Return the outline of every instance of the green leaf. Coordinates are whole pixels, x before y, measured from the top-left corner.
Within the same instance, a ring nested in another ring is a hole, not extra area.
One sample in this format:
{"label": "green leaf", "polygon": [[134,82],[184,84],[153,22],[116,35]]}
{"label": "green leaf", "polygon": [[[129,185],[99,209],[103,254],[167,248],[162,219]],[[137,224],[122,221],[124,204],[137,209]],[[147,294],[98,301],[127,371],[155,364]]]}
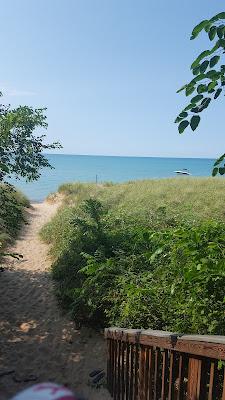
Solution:
{"label": "green leaf", "polygon": [[184,111],[189,111],[191,108],[192,110],[193,104],[190,104],[184,108]]}
{"label": "green leaf", "polygon": [[211,58],[210,61],[210,68],[214,67],[218,62],[220,60],[220,56],[215,56]]}
{"label": "green leaf", "polygon": [[202,52],[196,59],[192,64],[191,67],[191,69],[193,69],[199,66],[200,61],[204,58],[210,55],[211,54],[210,50],[206,50]]}
{"label": "green leaf", "polygon": [[186,129],[189,124],[190,123],[186,120],[183,121],[179,124],[178,129],[180,134],[183,133],[185,129]]}
{"label": "green leaf", "polygon": [[214,164],[214,166],[216,166],[220,164],[225,158],[225,153],[217,159]]}
{"label": "green leaf", "polygon": [[187,86],[185,93],[186,93],[186,96],[188,96],[194,92],[195,91],[195,87],[193,86]]}
{"label": "green leaf", "polygon": [[205,108],[207,108],[211,101],[211,98],[207,97],[209,98],[204,98],[202,102],[201,101],[201,105]]}
{"label": "green leaf", "polygon": [[198,75],[200,72],[200,67],[195,67],[197,68],[194,68],[192,72],[193,72],[193,75]]}
{"label": "green leaf", "polygon": [[0,170],[1,170],[7,173],[9,172],[9,167],[5,164],[1,162],[0,163]]}
{"label": "green leaf", "polygon": [[209,61],[207,60],[205,60],[200,66],[200,72],[203,73],[205,72],[209,65]]}
{"label": "green leaf", "polygon": [[225,173],[225,167],[220,167],[219,170],[220,175],[224,175]]}
{"label": "green leaf", "polygon": [[219,47],[221,47],[225,48],[225,39],[219,39],[218,42]]}
{"label": "green leaf", "polygon": [[188,115],[188,113],[186,112],[181,112],[179,115],[180,118],[186,118]]}
{"label": "green leaf", "polygon": [[215,70],[211,70],[207,72],[206,77],[212,80],[216,80],[220,78],[221,74],[221,73]]}
{"label": "green leaf", "polygon": [[224,32],[224,25],[220,25],[217,29],[217,35],[221,40],[223,38]]}
{"label": "green leaf", "polygon": [[199,101],[203,99],[203,95],[201,94],[199,94],[197,95],[191,99],[191,103],[193,104],[194,103],[195,104],[199,102]]}
{"label": "green leaf", "polygon": [[198,107],[193,107],[191,110],[191,112],[198,113],[199,111],[199,107],[197,106]]}
{"label": "green leaf", "polygon": [[208,85],[207,90],[209,92],[213,89],[214,89],[217,84],[217,82],[216,81],[212,81],[214,82],[210,82]]}
{"label": "green leaf", "polygon": [[213,167],[212,175],[213,177],[217,175],[219,169],[216,167],[214,169]]}
{"label": "green leaf", "polygon": [[221,88],[217,89],[217,90],[214,96],[214,99],[217,99],[221,93],[222,91],[222,89]]}
{"label": "green leaf", "polygon": [[209,31],[208,35],[210,40],[212,41],[215,37],[217,32],[217,30],[216,26],[212,26]]}
{"label": "green leaf", "polygon": [[225,19],[225,12],[222,12],[217,14],[208,21],[213,22],[220,20],[218,19]]}
{"label": "green leaf", "polygon": [[199,94],[203,93],[207,91],[207,85],[203,84],[200,84],[197,89],[197,91]]}
{"label": "green leaf", "polygon": [[204,73],[200,74],[193,79],[192,80],[189,84],[188,86],[195,85],[198,81],[202,81],[201,80],[206,78],[206,74],[202,74]]}
{"label": "green leaf", "polygon": [[195,39],[204,28],[209,24],[209,20],[205,20],[201,21],[197,26],[196,25],[192,32],[191,39],[191,40]]}
{"label": "green leaf", "polygon": [[197,126],[198,127],[200,120],[200,116],[194,115],[191,119],[190,124],[191,128],[193,131],[196,130]]}
{"label": "green leaf", "polygon": [[175,120],[175,123],[181,122],[182,120],[188,116],[188,113],[184,111],[182,112],[181,112]]}
{"label": "green leaf", "polygon": [[174,123],[178,123],[182,121],[182,118],[176,117],[175,121],[174,122]]}
{"label": "green leaf", "polygon": [[176,93],[178,93],[184,90],[185,88],[186,90],[187,84],[186,84],[184,85],[178,90],[177,91]]}

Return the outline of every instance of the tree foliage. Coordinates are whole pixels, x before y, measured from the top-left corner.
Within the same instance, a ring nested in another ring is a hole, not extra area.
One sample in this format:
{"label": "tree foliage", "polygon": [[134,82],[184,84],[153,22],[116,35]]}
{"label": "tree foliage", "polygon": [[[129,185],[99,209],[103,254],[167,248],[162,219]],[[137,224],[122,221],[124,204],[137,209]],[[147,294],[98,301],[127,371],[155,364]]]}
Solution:
{"label": "tree foliage", "polygon": [[43,150],[53,149],[61,147],[59,143],[46,144],[44,143],[45,135],[36,136],[35,132],[37,128],[46,128],[47,126],[45,113],[45,108],[36,109],[26,106],[21,106],[17,108],[13,108],[1,104],[0,107],[0,181],[4,181],[13,176],[14,176],[18,179],[22,177],[29,181],[38,179],[40,175],[40,170],[45,167],[51,167],[47,159],[42,153]]}
{"label": "tree foliage", "polygon": [[45,144],[45,135],[36,136],[36,128],[47,128],[46,117],[44,113],[45,108],[36,109],[26,106],[21,106],[17,108],[13,108],[0,104],[0,258],[5,255],[10,255],[17,258],[22,256],[14,253],[7,254],[3,251],[9,242],[16,237],[18,231],[21,225],[24,221],[23,216],[23,209],[29,204],[25,200],[7,181],[10,177],[24,178],[28,181],[39,179],[41,169],[45,167],[51,167],[47,159],[43,154],[43,150],[53,149],[61,147],[59,143]]}
{"label": "tree foliage", "polygon": [[[221,12],[208,20],[204,20],[197,25],[192,31],[191,40],[196,39],[203,30],[208,35],[209,41],[213,43],[210,48],[202,52],[194,61],[191,66],[193,77],[191,81],[180,88],[177,93],[184,91],[186,96],[191,98],[189,103],[176,118],[175,123],[179,123],[178,128],[180,134],[189,126],[194,132],[199,125],[201,118],[201,113],[208,108],[210,104],[224,93],[225,81],[225,64],[223,64],[223,56],[225,52],[225,12]],[[225,172],[225,163],[224,165],[225,153],[221,157],[216,160],[212,174],[214,176],[218,173],[224,176]]]}

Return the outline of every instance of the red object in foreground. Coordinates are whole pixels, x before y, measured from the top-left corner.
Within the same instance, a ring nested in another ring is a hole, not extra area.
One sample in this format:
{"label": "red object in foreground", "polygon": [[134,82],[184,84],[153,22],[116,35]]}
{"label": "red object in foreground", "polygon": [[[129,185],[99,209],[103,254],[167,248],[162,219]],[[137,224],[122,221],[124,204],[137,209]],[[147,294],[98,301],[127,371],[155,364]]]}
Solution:
{"label": "red object in foreground", "polygon": [[108,352],[107,369],[107,383],[109,391],[115,400],[185,400],[225,400],[225,372],[224,368],[225,354],[225,336],[189,335],[180,335],[169,332],[149,330],[138,330],[114,328],[109,328],[105,330]]}
{"label": "red object in foreground", "polygon": [[33,386],[19,393],[10,400],[77,400],[77,399],[69,389],[63,386],[47,382],[49,383],[41,383]]}

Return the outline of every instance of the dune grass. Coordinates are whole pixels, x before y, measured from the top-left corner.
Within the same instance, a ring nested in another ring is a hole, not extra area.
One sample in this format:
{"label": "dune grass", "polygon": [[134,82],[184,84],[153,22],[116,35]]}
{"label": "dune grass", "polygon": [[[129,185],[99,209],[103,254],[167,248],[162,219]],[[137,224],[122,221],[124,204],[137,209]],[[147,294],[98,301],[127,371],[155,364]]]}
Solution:
{"label": "dune grass", "polygon": [[24,221],[24,209],[30,206],[29,201],[24,194],[19,191],[14,189],[15,188],[11,186],[3,183],[0,186],[0,255],[7,245],[11,243],[16,237],[20,228]]}
{"label": "dune grass", "polygon": [[193,224],[197,224],[208,220],[225,221],[224,201],[225,187],[225,181],[221,178],[183,178],[132,181],[120,184],[114,184],[108,183],[100,185],[85,183],[68,183],[64,184],[59,187],[59,193],[64,194],[64,201],[62,206],[52,220],[41,230],[41,235],[44,240],[51,244],[51,251],[53,258],[56,258],[69,246],[73,236],[73,229],[71,229],[71,220],[76,212],[78,212],[80,204],[85,200],[91,197],[100,200],[107,211],[110,218],[126,225],[134,225],[158,229],[162,229],[171,226],[176,226],[183,222]]}
{"label": "dune grass", "polygon": [[149,180],[135,181],[121,184],[101,185],[76,183],[72,184],[65,184],[59,187],[59,192],[66,195],[65,203],[78,203],[91,196],[99,199],[105,203],[111,210],[120,212],[122,210],[126,212],[130,215],[137,216],[139,220],[145,220],[151,217],[152,213],[164,210],[167,214],[184,219],[197,220],[208,219],[212,218],[225,220],[225,213],[223,204],[225,191],[225,183],[224,179],[217,178],[187,178],[175,178],[155,180]]}
{"label": "dune grass", "polygon": [[128,327],[161,329],[192,333],[208,333],[221,334],[225,328],[224,300],[225,216],[223,203],[224,197],[224,178],[174,178],[169,179],[137,181],[120,184],[63,184],[58,191],[64,195],[64,202],[55,217],[41,231],[42,238],[51,244],[51,253],[53,257],[52,274],[57,283],[56,288],[59,300],[77,322],[97,326],[115,325]]}

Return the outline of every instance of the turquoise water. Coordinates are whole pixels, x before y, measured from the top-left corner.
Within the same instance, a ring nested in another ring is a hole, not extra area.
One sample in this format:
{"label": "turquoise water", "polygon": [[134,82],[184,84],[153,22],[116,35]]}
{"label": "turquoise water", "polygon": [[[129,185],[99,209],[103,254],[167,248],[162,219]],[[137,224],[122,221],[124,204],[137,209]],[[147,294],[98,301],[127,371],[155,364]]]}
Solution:
{"label": "turquoise water", "polygon": [[41,178],[37,182],[29,183],[22,181],[13,181],[14,184],[28,196],[31,201],[41,201],[50,193],[55,192],[60,184],[67,182],[72,182],[76,181],[85,182],[95,182],[97,174],[98,182],[110,181],[117,182],[122,182],[130,180],[153,178],[162,178],[175,176],[174,171],[186,168],[194,176],[210,176],[214,159],[184,158],[167,158],[145,157],[88,156],[68,155],[53,155],[46,155],[50,162],[55,169],[43,169]]}

